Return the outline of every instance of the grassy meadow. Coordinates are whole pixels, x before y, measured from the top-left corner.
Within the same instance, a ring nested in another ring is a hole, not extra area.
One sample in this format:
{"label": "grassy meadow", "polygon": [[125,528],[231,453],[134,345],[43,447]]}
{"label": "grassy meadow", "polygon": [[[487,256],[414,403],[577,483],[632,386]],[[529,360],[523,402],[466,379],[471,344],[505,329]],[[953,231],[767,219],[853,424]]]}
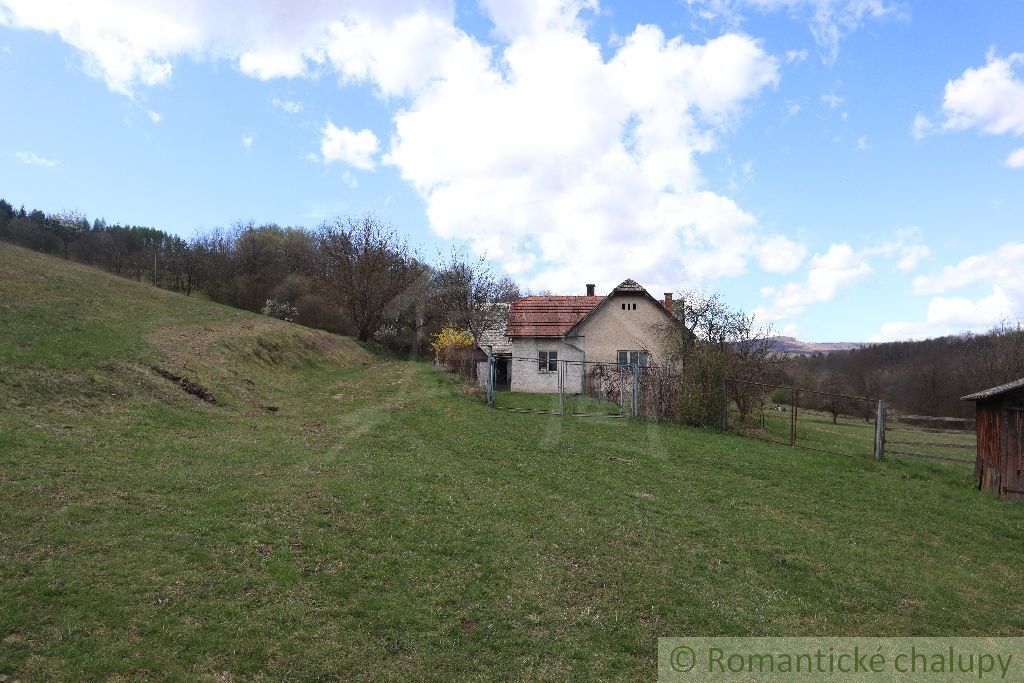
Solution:
{"label": "grassy meadow", "polygon": [[[835,424],[828,412],[799,408],[797,415],[796,443],[800,447],[858,457],[874,457],[875,420],[866,421],[861,417],[840,414]],[[898,455],[890,451],[928,455],[958,461],[950,464],[964,471],[973,471],[976,439],[973,431],[958,433],[935,433],[904,431],[906,427],[915,428],[890,417],[886,434],[887,444],[887,460],[900,462],[917,460],[912,456]],[[757,412],[750,417],[751,424],[743,431],[753,437],[789,444],[791,428],[789,406],[780,411],[765,409],[763,416]],[[913,442],[912,445],[897,443],[899,441]]]}
{"label": "grassy meadow", "polygon": [[345,339],[153,288],[0,243],[0,673],[24,679],[302,679],[421,680],[654,679],[658,635],[1019,635],[1024,633],[1024,508],[974,491],[969,467],[825,455],[733,435],[619,419],[566,418],[488,409],[477,394],[426,364],[384,359]]}

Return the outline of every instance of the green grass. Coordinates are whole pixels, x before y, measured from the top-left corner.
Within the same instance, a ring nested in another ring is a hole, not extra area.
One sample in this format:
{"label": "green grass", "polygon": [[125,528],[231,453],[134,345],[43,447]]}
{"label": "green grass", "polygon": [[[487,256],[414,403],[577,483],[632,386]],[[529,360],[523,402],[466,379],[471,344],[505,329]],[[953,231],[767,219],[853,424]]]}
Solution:
{"label": "green grass", "polygon": [[[517,411],[532,411],[558,413],[562,410],[568,415],[572,414],[594,416],[623,414],[623,410],[618,403],[602,400],[580,395],[566,395],[564,406],[560,406],[558,394],[550,394],[504,391],[497,391],[494,395],[494,405],[498,408]],[[627,405],[625,413],[629,410]]]}
{"label": "green grass", "polygon": [[[452,379],[427,365],[373,358],[351,341],[161,291],[0,244],[0,645],[0,672],[27,679],[206,678],[429,680],[653,679],[657,636],[695,634],[941,634],[1020,635],[1024,630],[1023,508],[972,490],[969,468],[824,455],[736,436],[622,420],[585,420],[491,410]],[[201,402],[151,370],[154,365],[187,377],[210,390],[217,404]]]}
{"label": "green grass", "polygon": [[[861,417],[842,415],[834,423],[829,413],[801,408],[797,413],[796,444],[801,447],[856,457],[872,457],[874,452],[875,428],[874,421],[866,421]],[[888,451],[898,451],[935,456],[964,462],[951,464],[960,468],[973,465],[976,439],[973,432],[954,433],[923,433],[903,431],[908,426],[890,418],[886,435]],[[789,444],[791,431],[790,414],[788,406],[784,411],[765,409],[763,416],[759,412],[751,415],[749,422],[741,431],[753,437]],[[914,461],[913,457],[889,453],[885,458],[896,461]],[[896,441],[918,442],[926,445],[890,443]],[[733,420],[738,421],[738,413],[733,412]],[[956,446],[972,446],[971,450]]]}

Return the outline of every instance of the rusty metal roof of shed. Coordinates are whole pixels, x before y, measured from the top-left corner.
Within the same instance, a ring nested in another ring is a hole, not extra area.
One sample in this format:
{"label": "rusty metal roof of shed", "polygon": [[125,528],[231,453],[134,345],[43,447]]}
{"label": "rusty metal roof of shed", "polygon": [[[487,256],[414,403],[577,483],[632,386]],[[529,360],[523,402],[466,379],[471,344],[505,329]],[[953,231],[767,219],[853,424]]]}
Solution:
{"label": "rusty metal roof of shed", "polygon": [[978,392],[962,397],[961,400],[968,401],[977,401],[992,398],[1019,390],[1024,391],[1024,377],[1015,381]]}

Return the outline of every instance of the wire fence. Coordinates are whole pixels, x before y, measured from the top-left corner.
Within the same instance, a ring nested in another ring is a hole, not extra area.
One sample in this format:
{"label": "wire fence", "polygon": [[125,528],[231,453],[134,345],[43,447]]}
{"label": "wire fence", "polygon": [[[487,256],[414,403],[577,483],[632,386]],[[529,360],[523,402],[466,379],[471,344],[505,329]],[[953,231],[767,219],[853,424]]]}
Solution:
{"label": "wire fence", "polygon": [[671,389],[670,375],[665,368],[637,361],[631,364],[588,361],[576,358],[560,358],[555,354],[544,352],[534,356],[495,355],[478,363],[477,382],[487,393],[488,403],[496,408],[525,412],[592,417],[615,417],[644,416],[661,419],[671,404],[669,393]]}
{"label": "wire fence", "polygon": [[891,412],[884,417],[884,455],[897,456],[967,464],[974,464],[976,460],[977,445],[976,424],[975,418],[964,418],[937,416],[905,415]]}
{"label": "wire fence", "polygon": [[823,453],[881,458],[884,441],[878,417],[885,412],[884,402],[876,398],[782,385],[729,379],[725,383],[725,406],[722,427],[750,437]]}
{"label": "wire fence", "polygon": [[[719,427],[753,438],[822,453],[874,458],[905,457],[970,464],[974,462],[975,436],[974,419],[899,414],[889,409],[882,399],[771,383],[725,379],[719,391],[721,410]],[[490,354],[475,350],[452,354],[438,364],[476,384],[492,407],[518,412],[600,418],[646,417],[657,421],[679,421],[681,376],[676,368],[648,363],[634,357],[631,363],[594,362],[560,352],[539,352],[535,355]]]}

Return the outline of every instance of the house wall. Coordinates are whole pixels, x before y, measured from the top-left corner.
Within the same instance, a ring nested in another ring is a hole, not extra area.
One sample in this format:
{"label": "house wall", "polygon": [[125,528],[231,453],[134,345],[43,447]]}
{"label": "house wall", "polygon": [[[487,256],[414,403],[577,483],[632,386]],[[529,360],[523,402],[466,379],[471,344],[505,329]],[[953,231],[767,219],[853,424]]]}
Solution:
{"label": "house wall", "polygon": [[[619,294],[609,300],[591,315],[579,329],[579,335],[584,338],[582,346],[585,350],[587,362],[617,363],[617,351],[622,350],[648,350],[653,363],[658,363],[665,352],[663,332],[670,320],[660,305],[643,295]],[[632,304],[636,304],[636,310],[632,310]],[[628,307],[623,311],[622,304]]]}
{"label": "house wall", "polygon": [[559,389],[558,372],[540,372],[539,367],[539,351],[557,351],[559,361],[569,361],[561,364],[564,368],[565,375],[564,384],[566,393],[580,393],[582,389],[583,365],[577,361],[583,361],[583,352],[573,346],[555,338],[517,337],[512,340],[512,358],[510,362],[511,391],[541,393],[558,393]]}

